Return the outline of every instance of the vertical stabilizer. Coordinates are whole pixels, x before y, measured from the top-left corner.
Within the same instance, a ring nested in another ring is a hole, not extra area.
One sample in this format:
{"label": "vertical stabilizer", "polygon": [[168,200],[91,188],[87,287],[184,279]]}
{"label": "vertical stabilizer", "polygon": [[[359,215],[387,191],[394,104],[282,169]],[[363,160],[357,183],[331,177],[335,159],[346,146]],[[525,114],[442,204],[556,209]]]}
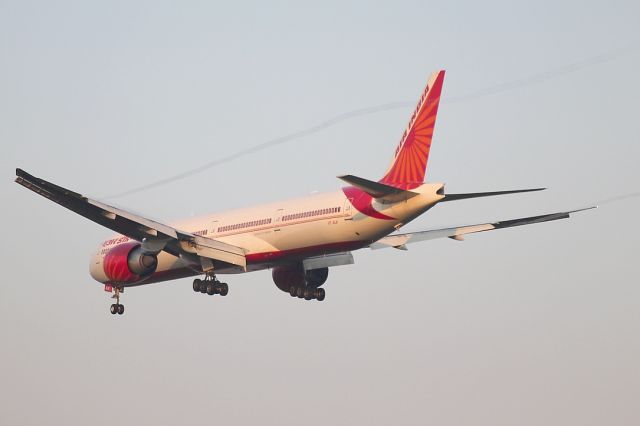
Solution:
{"label": "vertical stabilizer", "polygon": [[422,184],[424,180],[436,118],[444,77],[445,71],[441,70],[432,74],[397,148],[391,165],[380,182],[392,186],[404,189],[412,189]]}

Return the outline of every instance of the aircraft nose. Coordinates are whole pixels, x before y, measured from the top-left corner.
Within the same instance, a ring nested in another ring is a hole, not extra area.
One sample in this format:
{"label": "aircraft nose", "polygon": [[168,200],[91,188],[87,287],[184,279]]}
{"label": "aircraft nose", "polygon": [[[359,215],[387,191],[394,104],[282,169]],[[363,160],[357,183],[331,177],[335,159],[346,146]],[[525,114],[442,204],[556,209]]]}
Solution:
{"label": "aircraft nose", "polygon": [[92,257],[90,261],[89,270],[91,277],[95,280],[101,283],[104,283],[108,281],[108,279],[104,271],[103,264],[103,257],[98,250]]}

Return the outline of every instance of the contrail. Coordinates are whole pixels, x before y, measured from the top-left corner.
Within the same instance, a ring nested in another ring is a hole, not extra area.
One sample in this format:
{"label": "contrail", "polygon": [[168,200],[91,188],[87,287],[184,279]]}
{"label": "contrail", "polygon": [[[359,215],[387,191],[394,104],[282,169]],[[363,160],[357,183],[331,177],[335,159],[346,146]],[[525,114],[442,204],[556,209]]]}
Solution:
{"label": "contrail", "polygon": [[195,175],[213,167],[262,150],[272,147],[319,132],[338,123],[357,117],[398,108],[404,108],[412,104],[407,102],[393,102],[380,105],[358,109],[341,114],[308,128],[258,144],[212,161],[195,168],[173,175],[169,177],[116,194],[102,198],[110,199],[117,198],[140,192]]}
{"label": "contrail", "polygon": [[633,198],[640,197],[640,192],[633,192],[635,193],[630,193],[616,196],[599,201],[593,204],[600,205],[598,206],[612,203]]}
{"label": "contrail", "polygon": [[[197,167],[189,169],[171,176],[118,193],[102,198],[107,199],[119,198],[144,191],[195,175],[218,165],[232,161],[241,157],[317,133],[327,128],[351,119],[381,112],[413,106],[415,102],[399,101],[353,110],[340,114],[313,126],[276,138],[267,141],[214,160]],[[602,63],[608,62],[630,53],[638,47],[634,45],[629,47],[594,56],[554,69],[545,71],[531,76],[495,85],[463,95],[443,99],[441,102],[449,104],[467,101],[492,95],[543,82],[556,77],[575,72]]]}
{"label": "contrail", "polygon": [[464,95],[449,98],[447,102],[460,102],[500,93],[544,82],[550,79],[581,70],[588,67],[602,63],[608,62],[631,53],[638,47],[634,45],[629,47],[618,49],[581,60],[564,66],[535,74],[528,77],[522,78],[499,84]]}

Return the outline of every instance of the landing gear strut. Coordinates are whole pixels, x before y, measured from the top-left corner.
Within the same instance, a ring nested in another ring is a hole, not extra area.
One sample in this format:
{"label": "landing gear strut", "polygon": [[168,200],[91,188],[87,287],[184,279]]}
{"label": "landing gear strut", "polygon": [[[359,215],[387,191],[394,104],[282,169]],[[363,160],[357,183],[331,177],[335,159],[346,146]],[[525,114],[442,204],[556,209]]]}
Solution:
{"label": "landing gear strut", "polygon": [[118,287],[114,287],[115,294],[111,297],[115,299],[116,299],[116,303],[111,305],[110,310],[111,314],[116,315],[114,314],[122,315],[124,312],[124,305],[120,303],[120,293],[124,290]]}
{"label": "landing gear strut", "polygon": [[204,280],[198,279],[193,280],[193,288],[194,292],[207,293],[205,294],[211,295],[220,294],[221,296],[225,296],[228,294],[229,288],[227,283],[223,283],[217,280],[215,274],[207,273]]}

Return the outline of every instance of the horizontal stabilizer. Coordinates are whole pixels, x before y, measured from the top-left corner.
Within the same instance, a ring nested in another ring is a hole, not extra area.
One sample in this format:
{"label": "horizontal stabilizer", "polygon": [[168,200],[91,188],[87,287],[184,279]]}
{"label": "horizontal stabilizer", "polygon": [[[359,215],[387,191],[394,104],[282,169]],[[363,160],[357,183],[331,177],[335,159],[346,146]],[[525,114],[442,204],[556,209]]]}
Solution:
{"label": "horizontal stabilizer", "polygon": [[450,194],[445,194],[445,198],[440,201],[443,202],[450,201],[454,201],[464,199],[476,198],[493,196],[513,194],[520,193],[533,192],[545,190],[548,188],[534,188],[532,189],[510,190],[504,191],[484,192],[472,193]]}
{"label": "horizontal stabilizer", "polygon": [[418,195],[418,193],[402,189],[362,178],[352,175],[344,175],[342,176],[338,176],[338,178],[372,196],[373,198],[388,202],[397,202],[406,200]]}

